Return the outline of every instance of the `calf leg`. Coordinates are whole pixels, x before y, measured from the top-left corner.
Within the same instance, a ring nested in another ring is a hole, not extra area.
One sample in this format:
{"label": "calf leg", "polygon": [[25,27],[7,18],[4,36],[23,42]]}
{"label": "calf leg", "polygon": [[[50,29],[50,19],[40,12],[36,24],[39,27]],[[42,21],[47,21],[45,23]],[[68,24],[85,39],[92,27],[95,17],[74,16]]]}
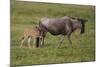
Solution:
{"label": "calf leg", "polygon": [[40,47],[44,47],[44,40],[46,36],[47,31],[46,30],[41,33],[41,37],[39,38],[40,40]]}
{"label": "calf leg", "polygon": [[27,38],[23,37],[21,42],[20,49],[22,47],[24,42]]}
{"label": "calf leg", "polygon": [[31,40],[31,37],[29,35],[28,40],[28,47],[31,48],[30,44]]}
{"label": "calf leg", "polygon": [[37,46],[35,46],[34,45],[36,45],[36,41],[34,37],[32,39],[33,41],[33,48]]}
{"label": "calf leg", "polygon": [[43,37],[40,38],[40,43],[39,47],[43,47]]}

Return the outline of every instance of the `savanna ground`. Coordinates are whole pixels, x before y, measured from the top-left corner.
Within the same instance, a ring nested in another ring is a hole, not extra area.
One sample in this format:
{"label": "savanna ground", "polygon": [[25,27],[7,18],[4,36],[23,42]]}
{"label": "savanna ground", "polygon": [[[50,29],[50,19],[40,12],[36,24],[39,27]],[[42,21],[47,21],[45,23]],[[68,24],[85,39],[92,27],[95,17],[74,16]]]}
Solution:
{"label": "savanna ground", "polygon": [[[12,0],[11,3],[11,65],[15,65],[13,66],[20,65],[27,65],[44,64],[59,63],[63,63],[78,62],[95,61],[95,7],[93,6],[87,5],[81,6],[83,5],[73,5],[59,4],[41,3],[23,2],[17,2],[14,0]],[[59,42],[59,36],[52,36],[49,32],[47,35],[45,41],[45,47],[43,48],[30,48],[32,49],[26,48],[19,48],[20,44],[20,39],[22,35],[23,30],[27,28],[36,27],[34,26],[38,25],[40,19],[44,17],[58,17],[67,16],[65,15],[75,17],[79,17],[84,18],[88,20],[88,22],[86,22],[85,32],[86,33],[80,36],[78,32],[73,33],[71,38],[73,43],[70,47],[66,46],[69,44],[67,38],[67,36],[65,39],[63,43],[60,47],[61,48],[55,48]],[[80,41],[79,39],[80,37]]]}

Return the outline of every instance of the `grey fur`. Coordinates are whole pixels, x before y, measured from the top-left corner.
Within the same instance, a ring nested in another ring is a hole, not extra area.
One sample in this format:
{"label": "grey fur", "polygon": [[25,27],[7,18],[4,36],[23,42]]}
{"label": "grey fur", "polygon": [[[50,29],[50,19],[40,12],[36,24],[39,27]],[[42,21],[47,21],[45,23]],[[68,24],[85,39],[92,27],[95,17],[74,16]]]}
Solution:
{"label": "grey fur", "polygon": [[81,34],[84,33],[85,29],[85,22],[87,22],[83,19],[78,18],[74,18],[66,16],[59,18],[43,18],[40,20],[39,27],[41,34],[43,37],[42,42],[43,40],[42,46],[44,46],[44,39],[46,35],[46,32],[48,32],[52,34],[53,35],[64,35],[65,36],[66,35],[67,36],[70,43],[71,45],[72,43],[72,42],[70,38],[70,37],[72,33],[73,32],[77,29],[80,29],[80,32]]}

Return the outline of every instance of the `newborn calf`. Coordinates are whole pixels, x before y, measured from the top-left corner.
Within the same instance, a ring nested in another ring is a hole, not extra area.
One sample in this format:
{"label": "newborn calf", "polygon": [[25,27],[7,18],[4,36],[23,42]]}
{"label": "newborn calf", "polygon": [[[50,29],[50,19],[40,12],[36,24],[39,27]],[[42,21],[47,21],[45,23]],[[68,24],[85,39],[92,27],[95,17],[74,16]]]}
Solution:
{"label": "newborn calf", "polygon": [[28,46],[30,49],[31,47],[31,40],[33,40],[33,49],[35,44],[35,47],[38,47],[39,45],[39,39],[41,38],[39,30],[36,26],[35,28],[26,29],[23,33],[23,37],[22,38],[20,47],[22,47],[24,42],[27,40]]}

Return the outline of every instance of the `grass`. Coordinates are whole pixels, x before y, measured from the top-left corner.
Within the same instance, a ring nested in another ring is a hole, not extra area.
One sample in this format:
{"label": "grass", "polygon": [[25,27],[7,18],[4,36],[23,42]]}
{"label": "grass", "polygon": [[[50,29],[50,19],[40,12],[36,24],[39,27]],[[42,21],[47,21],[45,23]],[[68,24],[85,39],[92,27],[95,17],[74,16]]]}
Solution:
{"label": "grass", "polygon": [[[11,2],[12,7],[11,5],[11,64],[12,66],[21,65],[29,65],[44,64],[59,63],[63,63],[80,62],[95,61],[95,7],[93,6],[87,5],[81,6],[83,5],[75,5],[59,4],[41,3],[24,2],[20,2],[13,0]],[[78,32],[73,33],[71,38],[73,43],[70,48],[69,46],[68,48],[68,43],[67,36],[65,39],[63,43],[60,47],[61,48],[55,48],[59,42],[59,36],[53,36],[49,33],[47,34],[45,42],[45,47],[43,48],[35,48],[31,49],[27,48],[19,48],[20,44],[20,41],[19,41],[22,35],[23,30],[26,28],[30,28],[35,26],[38,25],[38,21],[43,17],[59,17],[66,16],[64,15],[75,17],[79,17],[84,18],[88,20],[88,22],[86,22],[86,29],[85,34],[81,35],[81,37],[80,37]],[[79,42],[79,38],[81,39]]]}

